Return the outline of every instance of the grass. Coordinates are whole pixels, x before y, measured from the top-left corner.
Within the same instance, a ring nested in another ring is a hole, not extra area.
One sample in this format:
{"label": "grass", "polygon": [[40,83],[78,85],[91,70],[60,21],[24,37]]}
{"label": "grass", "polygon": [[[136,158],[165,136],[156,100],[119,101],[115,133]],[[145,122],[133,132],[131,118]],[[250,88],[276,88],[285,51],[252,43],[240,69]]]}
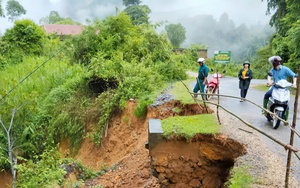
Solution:
{"label": "grass", "polygon": [[[252,88],[258,89],[258,90],[267,92],[269,90],[269,86],[268,88],[265,84],[259,84],[261,85],[256,85]],[[290,88],[291,95],[293,95],[293,97],[296,93],[296,88]]]}
{"label": "grass", "polygon": [[225,184],[228,188],[250,188],[252,183],[253,183],[253,179],[249,173],[247,169],[249,168],[246,166],[240,166],[232,169],[230,173],[231,177]]}
{"label": "grass", "polygon": [[256,85],[252,88],[258,89],[258,90],[267,92],[269,90],[269,86],[268,88],[265,84],[259,84],[261,85]]}
{"label": "grass", "polygon": [[[219,132],[220,127],[214,114],[199,114],[201,115],[187,116],[180,116],[170,117],[166,119],[162,120],[162,128],[164,132],[164,136],[168,137],[175,134],[176,135],[185,136],[186,138],[190,138],[194,136],[194,135],[198,133],[205,134],[214,134]],[[170,91],[170,92],[175,98],[175,99],[180,101],[184,104],[189,104],[196,103],[190,93],[191,92],[191,88],[190,84],[195,81],[195,78],[191,78],[181,82],[181,81],[175,83]],[[173,109],[174,111],[178,111],[180,109]]]}
{"label": "grass", "polygon": [[195,134],[199,133],[206,134],[214,134],[219,132],[220,126],[217,121],[215,116],[212,114],[199,114],[201,115],[187,116],[176,116],[165,119],[162,120],[162,127],[164,134],[164,136],[169,137],[169,136],[174,134],[184,136],[187,138],[192,138]]}
{"label": "grass", "polygon": [[191,79],[184,80],[183,83],[180,81],[175,83],[173,87],[170,92],[176,99],[181,101],[184,104],[190,104],[195,102],[193,98],[189,92],[192,92],[192,88],[190,87],[190,83],[194,82],[195,80],[195,78],[189,78]]}

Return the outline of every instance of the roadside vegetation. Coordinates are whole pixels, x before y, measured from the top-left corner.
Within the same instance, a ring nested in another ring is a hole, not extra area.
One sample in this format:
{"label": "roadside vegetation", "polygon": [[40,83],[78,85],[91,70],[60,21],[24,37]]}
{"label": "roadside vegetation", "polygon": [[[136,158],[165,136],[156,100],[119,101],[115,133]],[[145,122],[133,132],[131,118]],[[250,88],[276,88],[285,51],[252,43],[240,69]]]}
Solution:
{"label": "roadside vegetation", "polygon": [[[89,137],[100,146],[103,130],[108,121],[125,106],[127,100],[131,98],[135,99],[139,102],[135,114],[140,117],[145,115],[147,106],[153,102],[155,93],[167,84],[177,80],[179,75],[183,80],[187,78],[185,71],[191,67],[198,67],[193,64],[198,54],[191,50],[183,54],[173,55],[172,46],[166,36],[157,34],[149,24],[133,25],[129,17],[124,12],[118,15],[110,17],[102,21],[96,20],[88,26],[82,34],[68,39],[62,42],[57,37],[45,35],[44,31],[40,31],[38,26],[30,20],[18,21],[14,27],[8,30],[1,39],[1,50],[9,52],[1,54],[3,61],[1,78],[3,87],[0,88],[1,104],[1,119],[3,126],[9,130],[10,136],[8,138],[3,130],[0,134],[1,145],[0,156],[0,165],[2,169],[9,170],[11,162],[7,157],[7,150],[9,142],[12,149],[12,159],[20,162],[14,164],[17,169],[28,168],[39,168],[48,173],[39,172],[43,177],[32,178],[33,182],[25,180],[36,175],[19,169],[15,186],[22,187],[26,182],[26,186],[34,186],[34,182],[39,182],[42,186],[45,176],[53,177],[63,185],[64,178],[63,173],[59,173],[56,168],[47,168],[43,161],[47,159],[43,157],[45,152],[56,147],[62,140],[67,139],[71,145],[70,148],[71,156],[76,154],[81,142],[85,137]],[[98,92],[89,84],[98,79],[108,81],[113,80],[118,86],[114,88],[108,87],[104,92]],[[86,127],[86,119],[93,117],[98,123],[92,127]],[[27,36],[36,36],[31,38],[21,34],[29,28],[33,28]],[[15,112],[12,125],[9,129],[13,108]],[[37,42],[33,38],[39,39],[42,45],[32,45]],[[11,39],[17,40],[13,45],[9,45]],[[30,165],[25,161],[32,162],[38,166]],[[16,42],[22,40],[26,42],[20,43]],[[96,32],[101,30],[101,35]],[[30,51],[24,51],[28,47]],[[183,63],[183,59],[188,61]]]}
{"label": "roadside vegetation", "polygon": [[251,182],[252,184],[254,180],[251,176],[248,171],[248,167],[246,166],[240,166],[232,169],[230,173],[230,177],[228,181],[224,184],[229,188],[242,188],[240,187],[246,188],[250,188],[251,186]]}

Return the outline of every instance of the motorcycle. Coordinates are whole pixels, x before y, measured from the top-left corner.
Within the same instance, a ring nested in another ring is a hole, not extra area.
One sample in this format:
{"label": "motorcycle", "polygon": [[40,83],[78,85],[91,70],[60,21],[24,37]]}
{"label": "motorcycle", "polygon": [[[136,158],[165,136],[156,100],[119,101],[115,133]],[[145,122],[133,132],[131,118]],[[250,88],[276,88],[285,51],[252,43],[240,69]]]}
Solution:
{"label": "motorcycle", "polygon": [[206,99],[209,100],[213,95],[214,94],[218,91],[220,82],[219,79],[220,78],[224,77],[222,75],[218,73],[215,73],[211,75],[212,77],[208,83],[206,89]]}
{"label": "motorcycle", "polygon": [[272,123],[273,129],[277,129],[279,126],[281,121],[279,118],[284,119],[282,120],[287,120],[289,109],[290,91],[289,89],[292,85],[293,84],[285,80],[281,80],[279,81],[272,86],[274,86],[271,97],[269,97],[269,100],[267,104],[267,108],[269,111],[274,113],[275,115],[268,113],[266,113],[266,117],[268,121],[272,121]]}

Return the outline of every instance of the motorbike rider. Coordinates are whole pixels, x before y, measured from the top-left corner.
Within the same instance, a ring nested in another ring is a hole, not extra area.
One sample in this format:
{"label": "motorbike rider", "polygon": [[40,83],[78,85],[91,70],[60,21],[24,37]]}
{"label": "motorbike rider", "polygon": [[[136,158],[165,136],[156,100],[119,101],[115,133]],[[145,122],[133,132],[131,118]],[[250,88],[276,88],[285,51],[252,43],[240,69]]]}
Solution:
{"label": "motorbike rider", "polygon": [[[207,84],[207,78],[209,71],[209,69],[205,63],[205,59],[201,57],[197,60],[197,63],[199,63],[198,75],[199,83],[198,85],[198,80],[196,83],[194,87],[193,92],[196,93],[200,90],[201,93],[204,93],[204,89],[206,84]],[[194,94],[195,99],[197,96],[197,94]],[[199,85],[200,83],[200,87],[199,89]],[[204,96],[203,99],[205,98]]]}
{"label": "motorbike rider", "polygon": [[[297,78],[297,74],[296,74],[289,68],[283,65],[282,64],[282,60],[280,56],[271,56],[268,60],[272,65],[273,67],[268,74],[268,76],[267,80],[268,80],[267,84],[270,86],[272,86],[266,93],[263,100],[263,107],[266,108],[267,108],[267,106],[268,100],[272,93],[273,87],[272,85],[282,79],[287,80],[287,77],[289,77],[293,78],[293,85],[292,87],[296,88]],[[273,76],[273,80],[272,82],[272,78]],[[265,113],[264,109],[263,112],[264,113]]]}

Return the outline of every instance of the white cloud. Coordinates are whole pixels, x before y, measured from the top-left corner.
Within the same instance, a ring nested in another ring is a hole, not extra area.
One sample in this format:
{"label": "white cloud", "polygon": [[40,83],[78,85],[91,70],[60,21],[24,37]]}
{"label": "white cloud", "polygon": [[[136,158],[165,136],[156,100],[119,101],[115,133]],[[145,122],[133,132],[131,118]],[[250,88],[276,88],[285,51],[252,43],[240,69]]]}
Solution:
{"label": "white cloud", "polygon": [[186,1],[178,0],[163,0],[165,1],[157,0],[143,0],[143,3],[148,5],[151,10],[152,10],[151,19],[155,21],[164,19],[173,20],[178,20],[178,16],[194,16],[200,14],[204,14],[213,15],[214,18],[218,20],[222,14],[226,12],[229,16],[230,19],[234,21],[238,25],[244,23],[248,25],[260,23],[268,23],[270,16],[266,16],[267,5],[265,0],[263,3],[259,0],[253,1],[255,0],[200,0],[184,0]]}
{"label": "white cloud", "polygon": [[48,0],[52,3],[56,3],[62,1],[60,0]]}
{"label": "white cloud", "polygon": [[[142,0],[142,4],[148,5],[152,12],[150,16],[153,22],[169,20],[174,22],[180,19],[181,16],[194,16],[198,14],[207,14],[212,15],[218,21],[220,17],[225,11],[229,15],[229,19],[233,20],[236,25],[244,23],[247,25],[256,24],[260,22],[262,24],[268,23],[270,16],[266,16],[265,14],[267,7],[266,1],[254,0],[197,0]],[[122,0],[116,0],[59,0],[19,0],[19,3],[26,9],[27,14],[21,18],[30,18],[38,24],[41,18],[49,15],[50,11],[56,11],[63,17],[69,17],[79,22],[83,22],[87,19],[93,20],[96,16],[101,19],[108,15],[114,15],[117,7],[122,10]],[[7,18],[0,18],[1,25],[0,32],[3,34],[7,28],[13,27],[13,24],[7,21]],[[2,7],[5,7],[7,0],[3,0]]]}

